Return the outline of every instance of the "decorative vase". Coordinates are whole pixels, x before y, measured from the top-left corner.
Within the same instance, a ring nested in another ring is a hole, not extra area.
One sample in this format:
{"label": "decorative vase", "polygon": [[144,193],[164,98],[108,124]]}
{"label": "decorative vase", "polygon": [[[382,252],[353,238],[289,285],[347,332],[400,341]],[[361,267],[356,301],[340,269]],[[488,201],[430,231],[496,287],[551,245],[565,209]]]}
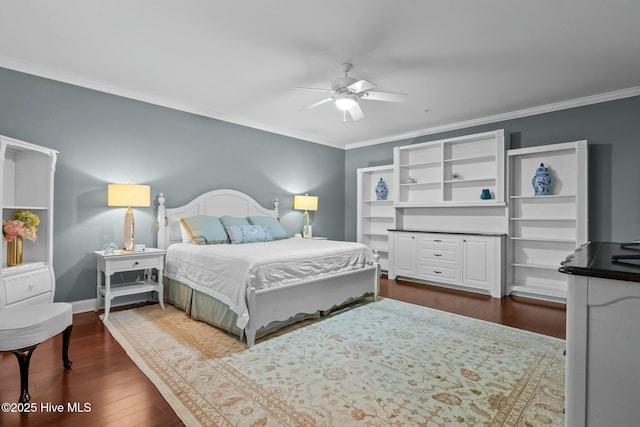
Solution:
{"label": "decorative vase", "polygon": [[23,248],[23,237],[17,237],[12,241],[7,241],[7,266],[16,266],[22,264]]}
{"label": "decorative vase", "polygon": [[535,196],[551,195],[552,178],[547,167],[545,167],[543,163],[541,163],[532,179],[532,184],[534,191]]}
{"label": "decorative vase", "polygon": [[388,191],[386,184],[382,178],[381,177],[375,189],[376,197],[377,200],[385,200],[387,199]]}
{"label": "decorative vase", "polygon": [[483,189],[481,194],[480,197],[483,200],[487,200],[491,199],[491,194],[489,189]]}

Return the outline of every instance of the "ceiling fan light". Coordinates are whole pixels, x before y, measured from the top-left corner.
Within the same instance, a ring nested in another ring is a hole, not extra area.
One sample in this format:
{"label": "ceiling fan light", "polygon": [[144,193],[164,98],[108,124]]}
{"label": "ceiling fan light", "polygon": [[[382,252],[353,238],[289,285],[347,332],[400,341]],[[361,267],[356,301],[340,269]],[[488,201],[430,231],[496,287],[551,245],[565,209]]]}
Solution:
{"label": "ceiling fan light", "polygon": [[347,111],[351,109],[357,102],[356,96],[354,95],[345,95],[340,97],[339,97],[335,100],[335,104],[337,108],[343,111]]}

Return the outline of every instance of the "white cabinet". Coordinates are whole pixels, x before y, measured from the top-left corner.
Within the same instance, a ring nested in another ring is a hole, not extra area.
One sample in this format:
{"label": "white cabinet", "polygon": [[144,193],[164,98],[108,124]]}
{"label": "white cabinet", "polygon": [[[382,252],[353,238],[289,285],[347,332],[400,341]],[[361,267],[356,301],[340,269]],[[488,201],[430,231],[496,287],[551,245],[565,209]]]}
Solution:
{"label": "white cabinet", "polygon": [[423,231],[414,231],[392,230],[390,234],[393,243],[390,260],[389,278],[394,279],[399,276],[421,280],[431,283],[452,285],[477,292],[487,293],[499,299],[503,294],[504,284],[503,260],[505,252],[504,235],[497,234],[493,235],[451,234]]}
{"label": "white cabinet", "polygon": [[494,276],[490,260],[493,253],[492,247],[493,239],[482,236],[466,236],[462,242],[462,251],[464,263],[462,267],[462,281],[470,286],[476,286],[480,288],[485,288],[489,287]]}
{"label": "white cabinet", "polygon": [[[402,207],[459,206],[504,206],[504,174],[505,170],[504,151],[504,130],[495,131],[394,148],[395,184],[396,204]],[[480,199],[484,188],[491,194],[491,199]]]}
{"label": "white cabinet", "polygon": [[0,190],[0,197],[3,220],[11,220],[13,213],[17,210],[28,210],[39,216],[40,223],[37,227],[37,239],[33,241],[24,239],[23,248],[23,264],[15,266],[7,266],[7,243],[3,240],[0,255],[2,262],[0,273],[2,280],[0,284],[0,309],[10,306],[38,302],[53,302],[55,288],[55,278],[52,265],[53,217],[53,195],[55,166],[58,152],[50,149],[0,135],[0,159],[2,172]]}
{"label": "white cabinet", "polygon": [[[587,242],[587,141],[564,143],[509,150],[507,154],[508,162],[509,214],[509,264],[507,294],[518,293],[543,298],[566,299],[567,277],[557,271],[561,263],[574,249]],[[531,180],[541,163],[548,167],[552,178],[551,195],[535,196]]]}
{"label": "white cabinet", "polygon": [[[389,247],[389,238],[388,229],[393,228],[395,224],[394,192],[393,187],[394,178],[393,165],[375,166],[357,169],[357,241],[366,245],[379,254],[379,261],[382,270],[388,271]],[[386,200],[377,200],[375,189],[380,179],[384,181],[388,190],[388,194]]]}
{"label": "white cabinet", "polygon": [[417,274],[417,267],[418,239],[416,234],[412,233],[402,233],[390,232],[393,256],[389,260],[388,278],[393,279],[398,275],[409,277],[415,277]]}
{"label": "white cabinet", "polygon": [[565,392],[566,426],[573,427],[612,426],[636,426],[640,417],[640,406],[638,402],[638,389],[640,385],[640,371],[637,364],[640,359],[640,339],[638,328],[640,321],[640,260],[631,260],[630,264],[610,262],[612,254],[639,255],[637,251],[622,249],[619,243],[601,242],[592,242],[578,250],[568,258],[561,270],[568,275],[567,313],[566,388]]}

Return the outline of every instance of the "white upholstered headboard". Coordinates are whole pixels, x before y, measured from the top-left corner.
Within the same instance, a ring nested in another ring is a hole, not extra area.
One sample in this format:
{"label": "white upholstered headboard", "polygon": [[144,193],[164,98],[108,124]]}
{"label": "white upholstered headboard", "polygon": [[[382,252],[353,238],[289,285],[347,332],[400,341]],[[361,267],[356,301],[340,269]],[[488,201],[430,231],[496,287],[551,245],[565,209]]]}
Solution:
{"label": "white upholstered headboard", "polygon": [[279,218],[277,198],[274,202],[274,209],[267,209],[263,207],[249,195],[235,190],[222,189],[208,192],[201,195],[183,206],[174,208],[166,208],[163,193],[158,198],[158,211],[156,228],[158,232],[158,248],[167,249],[171,244],[182,242],[179,224],[179,218],[202,215],[222,216],[226,215],[240,217],[263,215]]}

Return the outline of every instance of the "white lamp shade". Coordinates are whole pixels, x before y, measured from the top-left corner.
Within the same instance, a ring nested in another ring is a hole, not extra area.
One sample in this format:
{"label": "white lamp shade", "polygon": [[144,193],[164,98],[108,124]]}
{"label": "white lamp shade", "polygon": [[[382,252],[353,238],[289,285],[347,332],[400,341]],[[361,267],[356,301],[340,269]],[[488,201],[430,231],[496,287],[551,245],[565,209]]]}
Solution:
{"label": "white lamp shade", "polygon": [[300,195],[294,195],[294,209],[297,210],[313,211],[317,211],[318,207],[318,196]]}
{"label": "white lamp shade", "polygon": [[119,207],[150,207],[150,185],[118,184],[108,184],[108,206]]}

